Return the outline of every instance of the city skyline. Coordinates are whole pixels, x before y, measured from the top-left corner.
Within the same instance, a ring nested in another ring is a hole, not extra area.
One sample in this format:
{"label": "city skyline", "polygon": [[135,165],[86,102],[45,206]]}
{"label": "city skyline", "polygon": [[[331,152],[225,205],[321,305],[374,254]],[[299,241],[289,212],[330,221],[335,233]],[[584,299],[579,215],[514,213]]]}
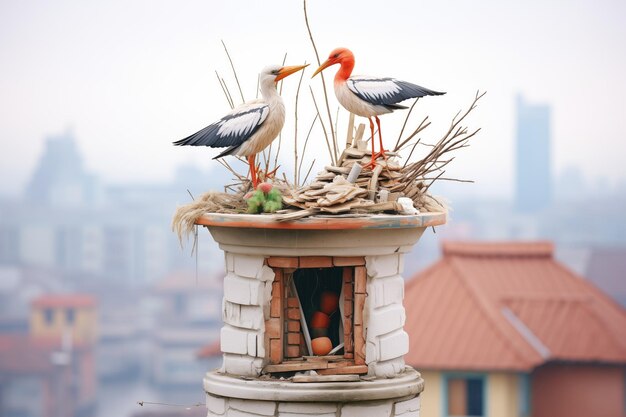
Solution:
{"label": "city skyline", "polygon": [[[72,126],[86,157],[86,168],[109,183],[164,181],[171,178],[176,165],[187,162],[211,168],[211,150],[173,149],[170,142],[210,122],[229,109],[213,73],[217,69],[235,92],[235,85],[220,40],[224,39],[235,62],[246,98],[253,96],[257,71],[269,61],[280,61],[287,50],[289,63],[311,62],[314,57],[303,22],[301,3],[278,2],[270,15],[263,4],[249,4],[246,16],[238,15],[242,2],[214,5],[191,3],[174,8],[168,3],[111,3],[89,6],[69,1],[46,5],[8,3],[2,4],[0,60],[6,63],[0,85],[2,91],[0,129],[0,194],[15,193],[25,184],[43,146],[43,138]],[[414,117],[430,114],[434,124],[426,139],[435,138],[458,109],[468,104],[476,89],[489,91],[470,124],[484,129],[449,172],[457,177],[473,179],[480,185],[469,188],[476,194],[512,196],[514,172],[514,95],[520,91],[533,102],[547,102],[554,110],[554,173],[562,172],[569,166],[578,166],[586,177],[623,183],[626,172],[619,158],[625,151],[623,101],[626,87],[620,77],[626,69],[626,53],[621,41],[626,33],[619,17],[624,15],[624,3],[607,0],[601,8],[591,1],[550,3],[532,2],[514,6],[484,0],[482,6],[434,4],[401,3],[406,16],[416,16],[414,24],[397,24],[397,7],[374,11],[375,3],[359,3],[362,7],[318,1],[309,5],[309,16],[322,60],[338,44],[350,46],[358,57],[356,73],[394,76],[449,91],[444,100],[419,102]],[[387,142],[395,137],[405,116],[401,113],[386,118]],[[310,102],[302,101],[300,118],[303,125],[311,121]],[[341,17],[358,22],[347,34],[335,22]],[[284,96],[291,103],[297,82],[285,83]],[[322,147],[322,136],[318,125],[312,144]],[[293,130],[293,115],[289,116],[285,130],[287,139]],[[340,113],[339,134],[344,133],[347,116]],[[291,162],[289,143],[285,143],[285,167]],[[377,27],[386,36],[368,33],[371,26]],[[238,16],[238,25],[219,16]],[[249,39],[259,40],[251,50]],[[331,94],[331,109],[337,105]],[[311,83],[305,74],[304,86]],[[319,89],[318,80],[310,84]],[[446,16],[445,23],[436,17]]]}

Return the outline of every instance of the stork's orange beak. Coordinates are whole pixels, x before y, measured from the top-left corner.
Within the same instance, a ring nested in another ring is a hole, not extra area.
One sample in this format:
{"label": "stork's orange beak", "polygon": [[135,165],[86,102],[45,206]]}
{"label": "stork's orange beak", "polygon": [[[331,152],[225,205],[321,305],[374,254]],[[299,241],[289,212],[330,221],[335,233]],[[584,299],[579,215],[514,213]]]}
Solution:
{"label": "stork's orange beak", "polygon": [[311,78],[312,78],[320,72],[329,66],[330,66],[336,63],[336,62],[330,59],[327,59],[313,74]]}
{"label": "stork's orange beak", "polygon": [[275,83],[290,75],[303,69],[309,65],[310,64],[305,64],[307,65],[293,66],[287,66],[283,67],[279,70],[278,74],[275,79]]}

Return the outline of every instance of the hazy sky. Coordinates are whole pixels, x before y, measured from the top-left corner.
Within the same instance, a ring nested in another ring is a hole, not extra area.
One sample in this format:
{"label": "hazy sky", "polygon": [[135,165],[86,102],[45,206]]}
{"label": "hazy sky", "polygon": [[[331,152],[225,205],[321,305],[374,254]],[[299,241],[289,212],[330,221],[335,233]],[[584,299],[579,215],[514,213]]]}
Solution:
{"label": "hazy sky", "polygon": [[[73,128],[88,168],[108,182],[168,180],[178,163],[193,162],[205,168],[217,164],[209,159],[215,152],[205,148],[175,148],[170,143],[201,128],[229,110],[215,76],[216,69],[226,78],[234,97],[238,97],[220,39],[226,42],[238,69],[246,98],[254,98],[257,72],[267,64],[280,63],[286,51],[289,65],[315,60],[304,24],[301,0],[264,1],[14,1],[0,0],[0,192],[14,192],[24,186],[41,152],[45,137]],[[489,91],[469,126],[484,128],[470,148],[459,155],[449,174],[478,180],[469,190],[480,194],[509,193],[513,180],[513,156],[515,93],[522,92],[528,101],[552,105],[554,173],[576,164],[590,177],[604,176],[615,182],[626,177],[626,82],[626,1],[429,1],[347,1],[309,0],[309,16],[322,60],[336,46],[350,47],[356,55],[355,73],[397,77],[434,89],[448,91],[446,96],[423,99],[416,108],[415,119],[428,113],[434,122],[423,138],[435,141],[456,111],[469,103],[477,89]],[[298,79],[294,75],[286,80],[284,93],[289,114],[285,132],[284,165],[292,161],[293,98]],[[308,89],[309,82],[319,89],[319,79],[308,80],[313,69],[308,69],[302,86],[300,123],[308,126],[313,116]],[[385,143],[394,143],[404,116],[395,115],[382,118]],[[326,155],[320,129],[312,139],[309,157]],[[341,111],[339,124],[340,138],[345,136],[346,114]],[[338,104],[331,91],[331,104],[334,110]],[[334,73],[334,68],[326,71],[329,80]]]}

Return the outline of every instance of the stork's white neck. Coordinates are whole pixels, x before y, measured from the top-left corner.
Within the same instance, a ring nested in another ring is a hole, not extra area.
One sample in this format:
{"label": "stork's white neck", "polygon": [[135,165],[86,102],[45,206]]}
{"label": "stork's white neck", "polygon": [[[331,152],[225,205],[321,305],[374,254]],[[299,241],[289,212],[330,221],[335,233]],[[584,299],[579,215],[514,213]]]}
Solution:
{"label": "stork's white neck", "polygon": [[273,77],[261,77],[260,86],[261,94],[263,98],[268,104],[272,104],[276,102],[281,102],[282,100],[280,96],[277,91],[276,84],[274,81]]}

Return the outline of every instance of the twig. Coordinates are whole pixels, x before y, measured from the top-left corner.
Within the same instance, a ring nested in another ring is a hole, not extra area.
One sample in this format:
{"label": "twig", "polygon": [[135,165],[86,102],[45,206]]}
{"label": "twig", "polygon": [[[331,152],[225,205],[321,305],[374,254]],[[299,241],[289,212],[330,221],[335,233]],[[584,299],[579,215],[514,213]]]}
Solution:
{"label": "twig", "polygon": [[[312,130],[316,121],[318,118],[318,114],[316,114],[316,115],[312,122],[307,134],[303,148],[302,152],[303,156],[306,155],[306,150]],[[301,172],[302,168],[302,165],[304,158],[305,157],[301,158],[300,163],[298,168],[298,172]],[[294,185],[299,186],[300,184],[299,182]],[[300,179],[299,177],[298,180]]]}
{"label": "twig", "polygon": [[410,116],[413,109],[419,100],[419,98],[417,98],[410,107],[405,118],[403,125],[394,148],[394,152],[400,148],[402,146],[399,146],[400,140],[404,131]]}
{"label": "twig", "polygon": [[301,73],[296,92],[294,110],[295,119],[294,122],[294,184],[297,186],[299,182],[298,173],[298,110],[299,94],[304,73],[302,70]]}
{"label": "twig", "polygon": [[307,180],[312,169],[314,164],[316,161],[316,159],[313,159],[305,177],[303,184],[306,183]]}
{"label": "twig", "polygon": [[[338,160],[337,159],[337,143],[334,130],[333,132],[333,122],[330,109],[324,76],[323,73],[320,73],[327,112],[330,126],[333,145],[333,149],[334,161]],[[311,30],[308,19],[307,8],[306,0],[303,0],[303,6],[304,12],[305,22],[310,39],[315,53],[318,66],[322,64],[321,63],[317,49]],[[324,132],[326,135],[326,131],[324,128]]]}
{"label": "twig", "polygon": [[315,108],[321,125],[324,133],[329,153],[331,161],[331,165],[332,163],[334,165],[336,160],[333,155],[333,152],[331,151],[331,147],[326,130],[324,123],[322,122],[319,110],[312,88],[310,87],[311,96],[312,96]]}
{"label": "twig", "polygon": [[240,92],[242,102],[245,102],[244,96],[237,75],[234,65],[227,48],[223,40],[221,40],[222,43],[227,56],[231,66],[234,76],[235,79]]}
{"label": "twig", "polygon": [[228,94],[224,84],[223,85],[223,81],[219,75],[217,71],[215,71],[216,76],[224,94],[231,109],[235,108],[234,107],[229,94]]}

